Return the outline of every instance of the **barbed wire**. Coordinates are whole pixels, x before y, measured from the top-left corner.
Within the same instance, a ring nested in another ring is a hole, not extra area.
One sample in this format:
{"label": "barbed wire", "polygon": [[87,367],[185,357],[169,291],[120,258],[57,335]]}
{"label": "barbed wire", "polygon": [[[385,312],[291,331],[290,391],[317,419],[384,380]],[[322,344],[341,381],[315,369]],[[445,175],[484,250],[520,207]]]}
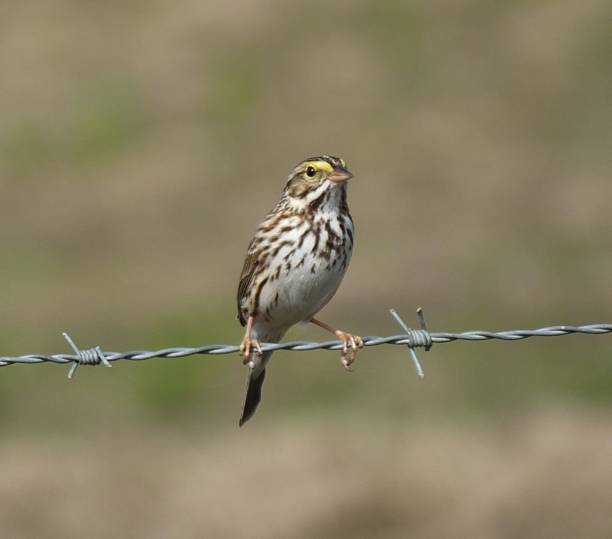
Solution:
{"label": "barbed wire", "polygon": [[[364,346],[369,347],[383,345],[403,345],[408,347],[418,375],[423,378],[423,371],[415,352],[416,348],[430,349],[432,345],[460,341],[479,342],[489,340],[501,340],[514,341],[534,337],[548,337],[572,334],[585,334],[592,335],[612,333],[612,324],[564,325],[551,326],[534,329],[524,329],[497,331],[476,330],[460,332],[429,332],[420,307],[417,311],[420,329],[413,329],[408,327],[395,310],[391,309],[391,314],[402,327],[405,333],[386,337],[374,336],[363,336]],[[111,368],[111,363],[120,360],[141,361],[156,358],[172,359],[198,355],[221,355],[239,352],[239,346],[228,344],[213,344],[196,347],[174,347],[155,350],[135,350],[124,352],[115,352],[103,351],[99,346],[88,349],[79,349],[69,335],[62,333],[75,354],[32,354],[17,356],[0,356],[0,367],[18,364],[39,364],[43,363],[70,364],[71,368],[67,377],[72,378],[78,365],[104,365]],[[288,350],[293,351],[309,351],[322,349],[339,350],[344,346],[338,339],[324,342],[300,341],[289,341],[281,343],[261,343],[262,351]]]}

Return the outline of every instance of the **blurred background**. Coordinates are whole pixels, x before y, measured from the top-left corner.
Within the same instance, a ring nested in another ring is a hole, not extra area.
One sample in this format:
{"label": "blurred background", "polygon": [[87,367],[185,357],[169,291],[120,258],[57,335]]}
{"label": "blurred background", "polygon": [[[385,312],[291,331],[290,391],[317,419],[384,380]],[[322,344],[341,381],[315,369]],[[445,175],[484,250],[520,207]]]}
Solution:
{"label": "blurred background", "polygon": [[[80,346],[119,350],[240,341],[243,331],[235,319],[235,291],[246,247],[258,222],[276,202],[290,169],[304,157],[325,153],[344,157],[355,175],[348,194],[358,233],[351,267],[338,294],[324,312],[324,320],[363,335],[388,335],[400,332],[387,310],[393,306],[412,324],[416,306],[423,305],[431,330],[505,329],[612,321],[612,183],[610,178],[612,138],[612,5],[605,0],[526,2],[357,1],[113,2],[25,0],[0,4],[0,244],[2,251],[0,355],[69,352],[60,331],[68,331]],[[62,365],[14,366],[0,369],[0,534],[4,537],[382,537],[386,538],[611,537],[609,502],[612,495],[612,339],[608,336],[571,336],[513,342],[453,343],[420,353],[427,377],[418,381],[405,348],[387,346],[363,350],[353,373],[343,372],[337,352],[276,353],[258,414],[243,430],[236,428],[246,373],[238,355],[115,363],[112,369],[82,368],[70,383]],[[329,338],[314,327],[295,327],[286,338],[321,340]]]}

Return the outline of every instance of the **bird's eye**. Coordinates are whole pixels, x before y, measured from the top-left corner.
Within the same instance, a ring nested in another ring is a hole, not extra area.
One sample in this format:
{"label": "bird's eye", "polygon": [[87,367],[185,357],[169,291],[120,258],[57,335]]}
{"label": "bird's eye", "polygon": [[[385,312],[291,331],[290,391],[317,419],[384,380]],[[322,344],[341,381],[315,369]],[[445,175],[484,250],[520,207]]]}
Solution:
{"label": "bird's eye", "polygon": [[313,177],[315,176],[316,170],[313,166],[309,166],[306,170],[306,173],[308,177]]}

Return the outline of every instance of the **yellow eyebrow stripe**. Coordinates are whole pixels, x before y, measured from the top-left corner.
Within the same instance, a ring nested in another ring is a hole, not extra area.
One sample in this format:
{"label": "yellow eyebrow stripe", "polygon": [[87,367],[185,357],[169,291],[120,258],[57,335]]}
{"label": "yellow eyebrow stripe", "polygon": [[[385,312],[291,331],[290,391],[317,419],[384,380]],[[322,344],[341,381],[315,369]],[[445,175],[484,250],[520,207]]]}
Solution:
{"label": "yellow eyebrow stripe", "polygon": [[328,162],[321,160],[317,161],[312,161],[304,163],[304,167],[312,166],[317,169],[319,170],[323,170],[330,173],[333,172],[333,168]]}

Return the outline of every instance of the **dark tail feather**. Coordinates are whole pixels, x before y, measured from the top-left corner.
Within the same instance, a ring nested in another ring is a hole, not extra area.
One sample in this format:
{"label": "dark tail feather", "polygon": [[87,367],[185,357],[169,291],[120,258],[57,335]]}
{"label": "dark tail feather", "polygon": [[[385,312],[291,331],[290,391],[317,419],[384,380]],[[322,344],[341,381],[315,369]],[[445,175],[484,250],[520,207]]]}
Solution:
{"label": "dark tail feather", "polygon": [[245,400],[241,417],[239,421],[239,426],[241,426],[249,420],[254,414],[261,400],[261,392],[263,383],[265,378],[266,371],[264,368],[260,373],[255,376],[252,372],[249,375]]}

